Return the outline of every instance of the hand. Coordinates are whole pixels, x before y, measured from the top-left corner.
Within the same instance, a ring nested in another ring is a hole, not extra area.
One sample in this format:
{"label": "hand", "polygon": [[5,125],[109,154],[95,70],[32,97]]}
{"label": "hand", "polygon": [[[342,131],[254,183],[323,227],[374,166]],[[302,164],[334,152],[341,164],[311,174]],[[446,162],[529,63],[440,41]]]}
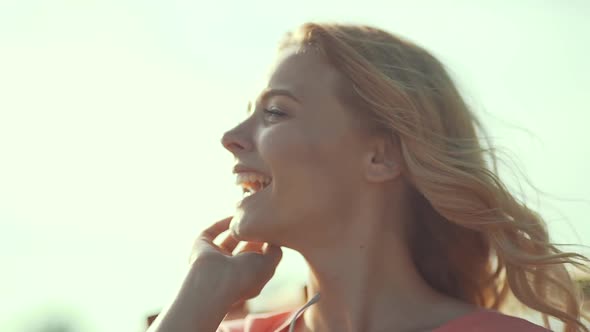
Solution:
{"label": "hand", "polygon": [[280,247],[268,244],[255,242],[241,242],[234,238],[228,231],[217,246],[214,242],[222,233],[228,230],[232,217],[228,217],[214,224],[202,232],[195,240],[189,260],[191,265],[191,269],[195,269],[201,277],[215,282],[216,287],[220,287],[228,298],[229,303],[247,300],[258,295],[264,286],[274,274],[276,268],[282,257],[282,252]]}

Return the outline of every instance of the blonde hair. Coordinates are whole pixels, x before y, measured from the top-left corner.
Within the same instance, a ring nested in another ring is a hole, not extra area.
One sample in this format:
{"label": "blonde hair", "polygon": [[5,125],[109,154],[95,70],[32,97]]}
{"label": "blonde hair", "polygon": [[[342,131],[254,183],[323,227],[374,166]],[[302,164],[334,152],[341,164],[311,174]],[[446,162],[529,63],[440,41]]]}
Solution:
{"label": "blonde hair", "polygon": [[498,176],[495,152],[487,140],[488,147],[483,147],[477,134],[486,132],[466,104],[443,65],[425,49],[390,33],[370,26],[358,25],[306,23],[286,35],[278,50],[297,45],[302,50],[313,49],[319,51],[345,78],[337,92],[344,103],[360,115],[373,130],[386,131],[399,144],[405,164],[405,176],[417,193],[416,210],[420,215],[417,222],[410,231],[413,260],[424,279],[436,290],[480,307],[499,310],[512,295],[523,305],[541,313],[546,327],[551,328],[547,316],[553,316],[564,323],[564,331],[590,331],[582,322],[581,317],[589,318],[581,311],[583,295],[566,268],[566,263],[583,268],[590,260],[581,254],[561,251],[550,242],[546,225],[541,217],[513,196]]}

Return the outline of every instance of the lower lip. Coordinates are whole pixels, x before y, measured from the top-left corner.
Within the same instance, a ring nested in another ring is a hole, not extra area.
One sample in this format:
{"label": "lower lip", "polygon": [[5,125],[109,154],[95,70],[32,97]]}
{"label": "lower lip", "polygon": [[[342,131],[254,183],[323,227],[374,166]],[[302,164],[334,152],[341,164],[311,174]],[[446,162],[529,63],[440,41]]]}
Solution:
{"label": "lower lip", "polygon": [[239,205],[243,205],[241,204],[244,203],[253,199],[253,197],[257,196],[264,192],[268,189],[270,188],[271,184],[269,184],[263,189],[262,190],[243,198],[242,200],[238,202]]}

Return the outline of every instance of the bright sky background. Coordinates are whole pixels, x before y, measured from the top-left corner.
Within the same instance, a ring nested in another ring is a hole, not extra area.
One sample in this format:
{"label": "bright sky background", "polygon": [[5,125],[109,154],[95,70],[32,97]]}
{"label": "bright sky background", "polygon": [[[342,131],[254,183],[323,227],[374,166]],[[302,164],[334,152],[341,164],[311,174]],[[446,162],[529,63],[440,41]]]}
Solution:
{"label": "bright sky background", "polygon": [[[252,97],[274,54],[275,45],[285,32],[308,20],[351,22],[371,24],[402,35],[426,47],[447,64],[468,101],[483,118],[496,142],[509,151],[530,181],[551,196],[531,197],[531,205],[542,210],[555,241],[590,245],[589,115],[590,67],[589,61],[590,5],[589,1],[411,1],[364,1],[343,5],[343,1],[206,1],[56,0],[52,1],[0,0],[0,331],[30,331],[51,315],[73,319],[80,331],[142,331],[145,316],[156,311],[170,298],[183,276],[192,239],[205,226],[232,213],[240,194],[231,174],[232,158],[218,143],[223,132],[243,119],[248,98]],[[299,256],[289,251],[270,287],[281,283],[299,286],[306,274]]]}

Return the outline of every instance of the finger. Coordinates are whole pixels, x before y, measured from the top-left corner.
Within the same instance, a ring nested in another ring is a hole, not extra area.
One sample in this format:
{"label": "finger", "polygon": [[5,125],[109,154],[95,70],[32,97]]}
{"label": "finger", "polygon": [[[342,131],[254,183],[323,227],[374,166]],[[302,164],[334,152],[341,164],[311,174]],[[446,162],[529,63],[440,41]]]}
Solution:
{"label": "finger", "polygon": [[282,257],[282,250],[277,246],[269,246],[264,249],[262,253],[250,252],[244,252],[236,256],[236,257],[241,264],[247,265],[250,269],[254,268],[261,275],[271,278],[275,271]]}
{"label": "finger", "polygon": [[225,250],[230,254],[231,254],[239,243],[240,241],[233,237],[231,233],[228,233],[219,245],[219,247]]}
{"label": "finger", "polygon": [[229,228],[230,223],[232,219],[232,217],[228,217],[226,218],[221,220],[215,223],[211,226],[206,229],[201,233],[200,237],[212,242],[217,236]]}
{"label": "finger", "polygon": [[274,263],[272,264],[276,266],[278,263],[282,258],[282,251],[280,246],[273,245],[267,243],[265,247],[263,247],[263,255],[268,257]]}
{"label": "finger", "polygon": [[240,243],[236,249],[234,255],[235,255],[246,252],[253,252],[262,253],[262,248],[264,244],[264,242],[253,242],[247,241],[249,242],[244,242]]}

